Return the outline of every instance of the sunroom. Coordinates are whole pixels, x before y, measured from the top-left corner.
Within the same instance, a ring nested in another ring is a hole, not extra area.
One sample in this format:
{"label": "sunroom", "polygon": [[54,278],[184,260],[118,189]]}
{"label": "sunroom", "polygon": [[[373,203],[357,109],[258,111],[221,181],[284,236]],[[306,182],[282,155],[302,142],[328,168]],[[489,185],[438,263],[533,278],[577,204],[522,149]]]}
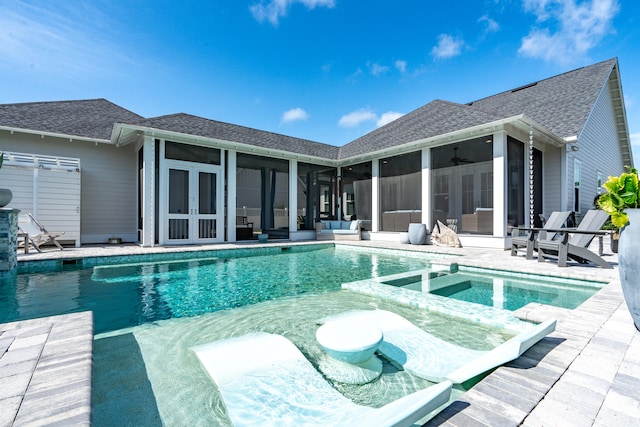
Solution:
{"label": "sunroom", "polygon": [[[345,158],[331,152],[306,154],[297,145],[294,150],[280,148],[242,142],[242,134],[235,141],[136,125],[118,125],[118,144],[136,144],[139,155],[139,238],[144,246],[175,244],[198,244],[255,239],[258,234],[268,234],[270,239],[313,239],[315,222],[324,219],[361,219],[364,238],[374,240],[397,240],[400,232],[406,231],[410,223],[424,223],[430,231],[438,220],[454,229],[465,246],[507,247],[510,227],[538,222],[538,215],[561,207],[561,200],[544,194],[543,165],[548,161],[555,165],[563,161],[562,151],[566,143],[524,116],[518,116]],[[563,185],[558,173],[548,170],[544,177],[553,180],[549,185]]]}

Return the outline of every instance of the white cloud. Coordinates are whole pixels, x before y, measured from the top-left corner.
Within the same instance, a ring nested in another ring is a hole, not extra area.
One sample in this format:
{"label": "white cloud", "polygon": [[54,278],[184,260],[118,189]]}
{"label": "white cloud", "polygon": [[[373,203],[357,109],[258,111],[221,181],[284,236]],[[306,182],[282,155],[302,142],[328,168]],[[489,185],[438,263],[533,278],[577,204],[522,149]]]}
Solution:
{"label": "white cloud", "polygon": [[373,75],[377,77],[388,72],[389,68],[388,66],[384,66],[377,63],[374,63],[369,66],[372,75]]}
{"label": "white cloud", "polygon": [[123,71],[135,65],[115,42],[109,39],[108,34],[117,32],[117,24],[100,12],[88,6],[79,10],[74,7],[56,3],[53,7],[29,5],[25,3],[15,2],[10,7],[0,4],[0,66],[26,73],[36,73],[50,77],[70,79],[89,78],[106,75],[122,76]]}
{"label": "white cloud", "polygon": [[300,108],[293,108],[283,113],[281,121],[284,123],[287,123],[295,121],[305,121],[309,119],[309,115],[304,109]]}
{"label": "white cloud", "polygon": [[405,114],[397,112],[390,111],[381,115],[377,122],[376,122],[378,127],[384,126],[385,125],[403,116]]}
{"label": "white cloud", "polygon": [[518,52],[524,56],[543,59],[547,61],[567,62],[579,55],[584,54],[599,43],[605,36],[613,31],[612,24],[613,19],[619,10],[618,0],[598,0],[584,1],[579,4],[574,0],[525,0],[524,4],[525,10],[536,15],[537,21],[540,26],[532,28],[528,35],[524,37]]}
{"label": "white cloud", "polygon": [[259,22],[269,21],[272,25],[277,26],[279,22],[279,18],[286,16],[288,10],[293,4],[300,3],[304,5],[309,11],[317,7],[324,7],[331,8],[335,7],[335,0],[272,0],[265,3],[264,1],[251,5],[250,10],[256,20]]}
{"label": "white cloud", "polygon": [[480,18],[479,18],[478,22],[487,24],[486,25],[485,33],[493,33],[499,31],[500,27],[498,23],[487,15],[484,15]]}
{"label": "white cloud", "polygon": [[348,128],[352,127],[356,127],[365,122],[372,121],[377,121],[377,117],[376,114],[367,109],[359,109],[341,117],[339,121],[339,126]]}
{"label": "white cloud", "polygon": [[339,126],[347,128],[351,128],[356,127],[366,122],[375,122],[377,127],[381,127],[398,118],[405,114],[402,113],[390,111],[383,114],[379,117],[369,109],[363,108],[345,115],[340,118],[339,122]]}
{"label": "white cloud", "polygon": [[445,59],[457,56],[461,53],[461,50],[464,44],[463,40],[452,36],[447,34],[440,34],[438,37],[438,44],[432,48],[432,55],[437,59]]}
{"label": "white cloud", "polygon": [[402,73],[406,72],[407,62],[408,61],[400,60],[396,60],[394,64],[397,70],[398,70]]}

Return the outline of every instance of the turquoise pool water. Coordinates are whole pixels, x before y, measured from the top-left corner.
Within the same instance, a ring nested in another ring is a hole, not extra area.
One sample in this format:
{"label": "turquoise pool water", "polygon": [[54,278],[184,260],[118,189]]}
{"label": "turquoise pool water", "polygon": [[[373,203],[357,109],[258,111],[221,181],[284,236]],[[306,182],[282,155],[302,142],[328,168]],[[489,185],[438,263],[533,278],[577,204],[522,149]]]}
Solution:
{"label": "turquoise pool water", "polygon": [[95,332],[99,333],[172,318],[187,317],[253,304],[282,297],[313,293],[338,291],[343,282],[421,269],[430,266],[426,256],[395,256],[379,251],[365,251],[331,246],[294,246],[271,250],[269,254],[233,257],[229,251],[216,254],[208,253],[206,257],[158,262],[144,261],[95,266],[90,268],[67,267],[56,271],[25,273],[0,281],[0,323],[88,310],[94,311]]}
{"label": "turquoise pool water", "polygon": [[412,275],[400,279],[387,281],[383,283],[407,289],[425,292],[462,301],[479,304],[494,308],[515,311],[530,303],[537,303],[570,309],[576,308],[601,289],[603,284],[577,280],[556,278],[544,276],[522,276],[496,271],[467,271],[461,270],[452,272],[446,271],[434,271],[426,274]]}

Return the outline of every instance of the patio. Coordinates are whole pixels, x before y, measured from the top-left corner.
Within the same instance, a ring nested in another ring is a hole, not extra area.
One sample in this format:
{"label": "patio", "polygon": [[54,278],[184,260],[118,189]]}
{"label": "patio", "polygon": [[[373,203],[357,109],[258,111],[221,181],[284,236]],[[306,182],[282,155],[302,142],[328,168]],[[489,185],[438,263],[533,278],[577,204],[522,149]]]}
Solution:
{"label": "patio", "polygon": [[[540,321],[550,315],[558,319],[557,330],[513,362],[498,368],[427,424],[454,426],[540,425],[585,426],[632,425],[640,418],[640,397],[636,391],[640,380],[640,334],[635,329],[623,299],[617,271],[617,256],[605,248],[604,258],[615,266],[613,270],[575,264],[561,270],[552,262],[526,261],[523,256],[511,257],[509,251],[473,248],[445,249],[432,246],[409,246],[386,242],[355,241],[348,244],[423,251],[436,251],[467,255],[458,260],[459,264],[539,274],[551,274],[571,278],[606,281],[608,285],[574,311],[539,305],[530,305],[517,312],[518,317]],[[91,421],[91,370],[86,368],[90,362],[92,321],[90,315],[71,315],[0,325],[0,401],[3,408],[10,409],[0,414],[0,425],[72,425],[89,425]],[[112,245],[46,250],[41,253],[19,254],[19,260],[74,259],[86,257],[239,247],[259,244],[245,243],[203,246],[142,248],[135,245]],[[8,350],[10,340],[21,340],[20,351],[29,351],[33,363],[25,364],[24,359]],[[73,322],[78,333],[68,334],[69,322]]]}

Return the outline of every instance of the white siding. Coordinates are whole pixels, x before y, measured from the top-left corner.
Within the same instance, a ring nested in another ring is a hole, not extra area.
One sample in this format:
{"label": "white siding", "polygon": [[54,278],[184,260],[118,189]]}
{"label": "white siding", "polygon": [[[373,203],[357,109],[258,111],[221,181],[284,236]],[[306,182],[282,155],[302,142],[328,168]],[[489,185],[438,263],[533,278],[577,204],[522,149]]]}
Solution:
{"label": "white siding", "polygon": [[[593,200],[597,193],[597,171],[601,172],[605,178],[610,175],[618,175],[624,168],[618,135],[611,93],[609,84],[606,83],[579,137],[578,142],[579,151],[569,152],[567,165],[570,169],[567,177],[573,190],[573,159],[575,158],[581,161],[581,211],[585,212],[593,207]],[[574,197],[570,195],[570,202]]]}
{"label": "white siding", "polygon": [[[137,156],[133,146],[117,147],[106,144],[100,144],[50,137],[31,136],[4,131],[0,131],[0,151],[7,151],[66,157],[79,158],[81,163],[81,243],[105,243],[109,237],[121,237],[125,242],[137,241]],[[0,172],[0,183],[3,178],[5,167]]]}

